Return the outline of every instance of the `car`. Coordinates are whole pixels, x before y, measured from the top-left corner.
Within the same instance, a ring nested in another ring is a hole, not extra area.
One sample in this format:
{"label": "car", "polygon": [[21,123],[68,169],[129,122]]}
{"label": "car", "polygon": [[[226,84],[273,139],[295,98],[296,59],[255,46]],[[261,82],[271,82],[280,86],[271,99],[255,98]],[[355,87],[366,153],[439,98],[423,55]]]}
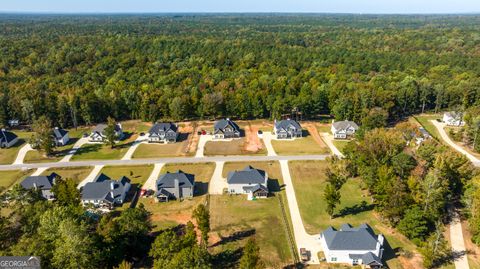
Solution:
{"label": "car", "polygon": [[89,136],[89,134],[87,133],[83,133],[82,137],[83,136],[85,138]]}
{"label": "car", "polygon": [[142,132],[141,131],[140,136],[145,136],[145,134],[146,133]]}
{"label": "car", "polygon": [[309,252],[304,248],[300,248],[300,257],[302,261],[302,262],[306,262],[309,261],[310,257],[309,259]]}
{"label": "car", "polygon": [[260,135],[263,134],[263,131],[259,130],[258,131],[257,133]]}

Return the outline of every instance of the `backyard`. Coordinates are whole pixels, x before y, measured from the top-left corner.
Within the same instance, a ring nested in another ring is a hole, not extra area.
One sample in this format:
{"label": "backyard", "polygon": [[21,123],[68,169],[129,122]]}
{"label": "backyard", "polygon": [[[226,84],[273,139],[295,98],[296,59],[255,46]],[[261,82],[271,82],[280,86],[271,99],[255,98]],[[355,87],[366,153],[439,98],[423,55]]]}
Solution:
{"label": "backyard", "polygon": [[373,206],[369,197],[361,188],[361,183],[359,179],[349,179],[341,189],[341,203],[335,211],[335,215],[332,220],[326,212],[326,205],[323,201],[323,190],[326,184],[325,177],[325,172],[326,162],[322,161],[291,161],[289,165],[293,183],[305,228],[309,234],[317,234],[329,226],[333,226],[337,228],[344,223],[349,223],[355,226],[363,223],[367,223],[385,236],[392,250],[387,249],[386,254],[386,259],[387,263],[390,268],[402,268],[402,263],[407,263],[412,264],[412,268],[416,268],[418,259],[408,259],[402,256],[397,258],[393,255],[399,254],[401,248],[402,249],[413,253],[417,251],[415,245],[403,236],[393,229],[382,223],[377,213],[373,210]]}
{"label": "backyard", "polygon": [[14,170],[10,171],[0,171],[0,193],[14,185],[15,183],[19,183],[34,171],[32,170],[28,170],[24,171],[20,170]]}
{"label": "backyard", "polygon": [[70,167],[54,168],[50,168],[43,172],[42,175],[49,175],[53,172],[57,174],[63,179],[72,179],[78,183],[79,183],[88,176],[91,171],[92,171],[93,167],[87,166],[83,166],[85,167]]}
{"label": "backyard", "polygon": [[20,149],[24,146],[25,146],[27,142],[33,133],[29,132],[21,131],[12,130],[18,137],[18,141],[15,145],[10,148],[1,148],[0,151],[0,164],[10,164],[14,162]]}

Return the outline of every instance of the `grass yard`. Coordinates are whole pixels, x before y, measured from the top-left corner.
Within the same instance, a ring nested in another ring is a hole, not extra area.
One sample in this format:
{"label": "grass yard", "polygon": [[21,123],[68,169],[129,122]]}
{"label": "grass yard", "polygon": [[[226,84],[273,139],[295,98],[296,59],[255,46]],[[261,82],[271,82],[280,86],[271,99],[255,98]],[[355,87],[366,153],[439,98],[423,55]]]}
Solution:
{"label": "grass yard", "polygon": [[435,126],[430,122],[432,120],[441,119],[441,117],[440,115],[430,114],[422,114],[414,117],[433,137],[440,141],[442,141],[439,133]]}
{"label": "grass yard", "polygon": [[[363,223],[367,223],[374,228],[375,231],[383,234],[386,238],[392,250],[399,250],[399,248],[412,252],[416,252],[416,247],[410,241],[393,229],[382,223],[379,217],[374,211],[369,198],[361,188],[361,182],[357,179],[351,179],[341,188],[341,203],[335,212],[336,217],[332,220],[325,211],[326,205],[323,200],[323,190],[326,184],[325,179],[325,170],[326,162],[322,161],[294,161],[289,163],[290,170],[298,203],[300,208],[300,212],[307,232],[311,234],[317,234],[321,231],[329,226],[333,226],[337,228],[344,223],[349,223],[355,226]],[[402,268],[401,259],[395,258],[394,254],[399,254],[386,250],[387,263],[390,268]],[[401,257],[403,262],[410,262],[405,257]]]}
{"label": "grass yard", "polygon": [[312,136],[308,134],[306,136],[292,140],[272,140],[272,145],[275,151],[279,155],[301,155],[320,154],[324,154],[330,152],[326,146],[322,146],[317,143]]}
{"label": "grass yard", "polygon": [[292,256],[289,247],[284,225],[281,216],[281,210],[278,199],[274,197],[266,199],[261,199],[254,201],[247,201],[244,195],[215,195],[210,197],[211,231],[210,250],[215,254],[230,254],[217,260],[215,258],[214,267],[219,268],[231,268],[238,260],[238,254],[248,238],[254,236],[259,246],[261,259],[265,264],[265,268],[280,268],[292,263]]}
{"label": "grass yard", "polygon": [[343,153],[343,151],[346,146],[350,141],[348,140],[333,140],[333,143],[336,148],[341,152]]}
{"label": "grass yard", "polygon": [[54,168],[50,168],[43,172],[42,175],[49,175],[53,172],[59,175],[64,179],[68,179],[69,178],[74,180],[78,183],[79,183],[89,175],[89,174],[93,169],[94,168],[89,166],[86,166],[82,167],[70,167]]}
{"label": "grass yard", "polygon": [[204,151],[204,156],[231,155],[266,155],[267,151],[266,152],[265,146],[260,150],[255,152],[251,151],[247,151],[244,149],[245,143],[245,137],[238,139],[234,139],[230,141],[209,141],[205,144]]}
{"label": "grass yard", "polygon": [[136,166],[105,166],[99,173],[103,173],[113,179],[116,180],[120,179],[123,176],[125,176],[131,180],[131,185],[138,184],[143,184],[147,180],[151,173],[153,169],[153,165],[138,165]]}
{"label": "grass yard", "polygon": [[85,144],[80,148],[77,151],[72,157],[72,160],[102,160],[121,159],[132,145],[138,135],[136,134],[129,133],[125,139],[116,144],[113,150],[109,145],[97,143],[91,144]]}
{"label": "grass yard", "polygon": [[148,132],[152,125],[152,123],[144,122],[143,122],[139,120],[131,120],[127,121],[121,122],[123,131],[126,132],[135,133],[139,133],[144,132],[144,133]]}
{"label": "grass yard", "polygon": [[15,183],[19,183],[25,178],[33,172],[33,170],[28,170],[24,171],[18,170],[15,170],[11,171],[0,171],[0,193],[14,185]]}
{"label": "grass yard", "polygon": [[316,124],[316,127],[319,133],[331,133],[331,125],[329,124]]}
{"label": "grass yard", "polygon": [[28,132],[20,131],[13,130],[13,131],[18,137],[18,141],[15,145],[10,148],[1,148],[0,151],[0,164],[12,164],[15,160],[18,154],[18,151],[25,145],[32,134],[32,132]]}
{"label": "grass yard", "polygon": [[156,143],[140,144],[133,154],[132,158],[138,158],[136,159],[145,158],[172,157],[181,156],[185,156],[190,155],[183,152],[187,147],[187,139],[185,139],[180,142],[165,144]]}

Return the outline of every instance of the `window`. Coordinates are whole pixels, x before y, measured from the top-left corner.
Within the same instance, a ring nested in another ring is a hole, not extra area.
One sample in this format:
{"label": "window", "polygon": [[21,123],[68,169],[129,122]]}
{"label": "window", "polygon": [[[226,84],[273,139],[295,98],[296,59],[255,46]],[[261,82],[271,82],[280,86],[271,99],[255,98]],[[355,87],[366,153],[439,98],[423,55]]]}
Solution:
{"label": "window", "polygon": [[337,260],[337,258],[336,257],[332,257],[331,260],[332,262],[336,262]]}
{"label": "window", "polygon": [[358,259],[353,259],[352,262],[353,265],[357,265],[358,263]]}

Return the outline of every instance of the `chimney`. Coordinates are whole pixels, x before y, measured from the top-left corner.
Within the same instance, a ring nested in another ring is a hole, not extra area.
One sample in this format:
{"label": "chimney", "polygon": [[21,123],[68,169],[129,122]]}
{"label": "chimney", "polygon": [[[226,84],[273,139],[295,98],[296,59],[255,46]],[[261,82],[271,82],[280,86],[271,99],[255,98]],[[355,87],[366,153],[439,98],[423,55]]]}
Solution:
{"label": "chimney", "polygon": [[230,118],[227,117],[226,120],[229,121],[230,121]]}
{"label": "chimney", "polygon": [[178,178],[175,178],[174,183],[174,194],[177,199],[180,199],[179,195],[180,193],[179,185],[179,181]]}
{"label": "chimney", "polygon": [[37,186],[36,182],[33,182],[33,187],[36,191],[38,189]]}
{"label": "chimney", "polygon": [[55,127],[56,130],[60,129],[58,128],[60,127]]}
{"label": "chimney", "polygon": [[7,130],[4,128],[2,128],[1,131],[4,132]]}
{"label": "chimney", "polygon": [[113,181],[111,181],[110,185],[110,189],[113,191],[115,188],[115,182]]}

